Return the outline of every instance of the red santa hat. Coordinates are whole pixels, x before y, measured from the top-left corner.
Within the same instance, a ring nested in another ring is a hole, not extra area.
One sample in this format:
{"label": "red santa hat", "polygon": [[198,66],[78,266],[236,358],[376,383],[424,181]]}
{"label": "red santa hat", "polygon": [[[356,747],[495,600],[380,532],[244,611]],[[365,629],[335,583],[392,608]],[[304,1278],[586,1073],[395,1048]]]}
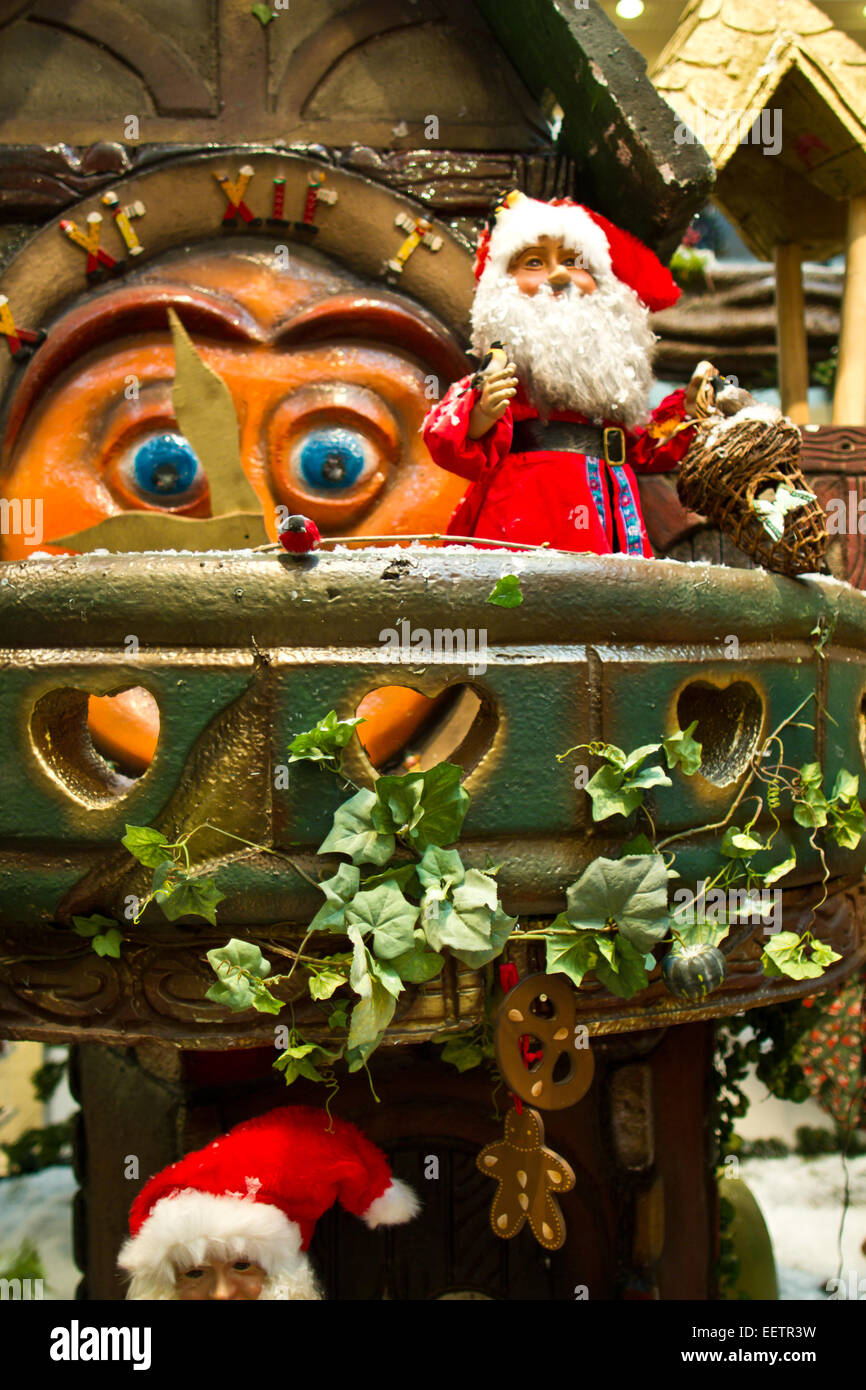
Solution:
{"label": "red santa hat", "polygon": [[319,1217],[336,1201],[371,1227],[407,1222],[421,1206],[413,1190],[392,1175],[385,1155],[352,1124],[329,1118],[323,1110],[287,1106],[240,1124],[202,1149],[189,1154],[150,1179],[133,1202],[130,1212],[130,1236],[120,1252],[118,1266],[133,1277],[128,1297],[142,1299],[170,1298],[177,1274],[209,1258],[226,1261],[244,1259],[261,1266],[270,1279],[291,1279],[310,1268],[304,1254]]}
{"label": "red santa hat", "polygon": [[476,253],[475,277],[478,281],[489,266],[500,273],[506,273],[515,255],[544,236],[561,240],[564,246],[581,254],[586,269],[597,278],[611,274],[631,288],[642,302],[653,312],[673,306],[681,292],[670,273],[650,249],[632,234],[617,227],[595,211],[566,198],[547,202],[529,198],[516,189],[506,197],[497,209],[493,226],[482,233]]}

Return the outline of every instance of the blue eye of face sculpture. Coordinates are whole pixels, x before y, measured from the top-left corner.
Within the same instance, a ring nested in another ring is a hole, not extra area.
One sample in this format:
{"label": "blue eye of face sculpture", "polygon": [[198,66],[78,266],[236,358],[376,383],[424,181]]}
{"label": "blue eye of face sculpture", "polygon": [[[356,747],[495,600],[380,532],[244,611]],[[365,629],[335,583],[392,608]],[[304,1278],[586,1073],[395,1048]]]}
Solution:
{"label": "blue eye of face sculpture", "polygon": [[303,481],[310,487],[319,490],[335,491],[351,487],[358,479],[367,461],[364,442],[356,432],[345,428],[331,427],[311,431],[299,451],[298,464]]}
{"label": "blue eye of face sculpture", "polygon": [[160,433],[131,448],[128,469],[129,480],[142,497],[149,501],[164,500],[173,504],[190,492],[201,479],[202,470],[196,455],[184,437],[178,434]]}

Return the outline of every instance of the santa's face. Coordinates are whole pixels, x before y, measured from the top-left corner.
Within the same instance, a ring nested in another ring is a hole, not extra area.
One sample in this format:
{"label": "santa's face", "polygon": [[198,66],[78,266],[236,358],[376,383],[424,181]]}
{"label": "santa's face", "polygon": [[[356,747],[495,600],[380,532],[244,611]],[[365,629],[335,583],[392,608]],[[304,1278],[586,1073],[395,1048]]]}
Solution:
{"label": "santa's face", "polygon": [[564,245],[561,239],[541,236],[537,244],[526,247],[513,258],[509,266],[509,273],[522,293],[532,296],[545,284],[554,294],[567,290],[572,284],[579,293],[588,294],[596,290],[596,281],[584,266],[578,253]]}
{"label": "santa's face", "polygon": [[266,1278],[265,1270],[258,1264],[242,1260],[228,1262],[212,1260],[178,1273],[175,1284],[175,1295],[178,1300],[187,1301],[222,1300],[229,1301],[252,1301],[260,1299]]}
{"label": "santa's face", "polygon": [[611,420],[631,428],[646,418],[652,375],[652,355],[656,339],[649,325],[649,313],[633,291],[602,265],[587,271],[579,251],[557,239],[543,238],[521,250],[504,269],[490,261],[480,278],[472,310],[473,348],[482,356],[496,340],[503,344],[532,403],[543,417],[555,409],[573,411],[598,424]]}

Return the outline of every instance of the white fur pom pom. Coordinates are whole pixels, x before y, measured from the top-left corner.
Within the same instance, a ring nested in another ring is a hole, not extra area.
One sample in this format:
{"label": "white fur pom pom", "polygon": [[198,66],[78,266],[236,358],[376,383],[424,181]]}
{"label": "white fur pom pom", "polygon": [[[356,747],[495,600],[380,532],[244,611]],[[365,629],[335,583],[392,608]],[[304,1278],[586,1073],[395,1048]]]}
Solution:
{"label": "white fur pom pom", "polygon": [[393,1178],[388,1188],[376,1199],[371,1204],[363,1215],[363,1219],[369,1228],[373,1229],[380,1225],[400,1224],[411,1220],[420,1210],[421,1203],[414,1191],[399,1179]]}

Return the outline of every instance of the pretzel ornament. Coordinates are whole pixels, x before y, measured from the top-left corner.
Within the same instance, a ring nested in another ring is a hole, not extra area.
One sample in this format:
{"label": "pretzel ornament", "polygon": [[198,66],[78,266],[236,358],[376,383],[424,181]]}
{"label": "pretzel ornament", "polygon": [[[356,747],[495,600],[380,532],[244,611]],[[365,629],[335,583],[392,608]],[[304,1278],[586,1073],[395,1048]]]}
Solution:
{"label": "pretzel ornament", "polygon": [[527,1107],[519,1113],[513,1109],[506,1115],[504,1139],[488,1145],[478,1155],[476,1167],[499,1183],[490,1211],[491,1226],[496,1235],[504,1239],[514,1238],[528,1219],[534,1238],[545,1248],[552,1251],[561,1248],[566,1238],[565,1222],[556,1199],[558,1193],[570,1191],[575,1186],[575,1174],[569,1164],[551,1149],[545,1147],[543,1121],[536,1110]]}
{"label": "pretzel ornament", "polygon": [[[499,1069],[509,1089],[523,1101],[543,1109],[561,1109],[576,1104],[590,1088],[594,1072],[594,1061],[590,1047],[577,1047],[575,997],[571,986],[563,976],[538,973],[523,978],[506,996],[501,1006],[495,1029],[495,1049]],[[529,1061],[525,1058],[521,1038],[538,1038],[543,1050],[542,1057]],[[554,1073],[563,1054],[569,1060],[566,1075],[554,1080]]]}

